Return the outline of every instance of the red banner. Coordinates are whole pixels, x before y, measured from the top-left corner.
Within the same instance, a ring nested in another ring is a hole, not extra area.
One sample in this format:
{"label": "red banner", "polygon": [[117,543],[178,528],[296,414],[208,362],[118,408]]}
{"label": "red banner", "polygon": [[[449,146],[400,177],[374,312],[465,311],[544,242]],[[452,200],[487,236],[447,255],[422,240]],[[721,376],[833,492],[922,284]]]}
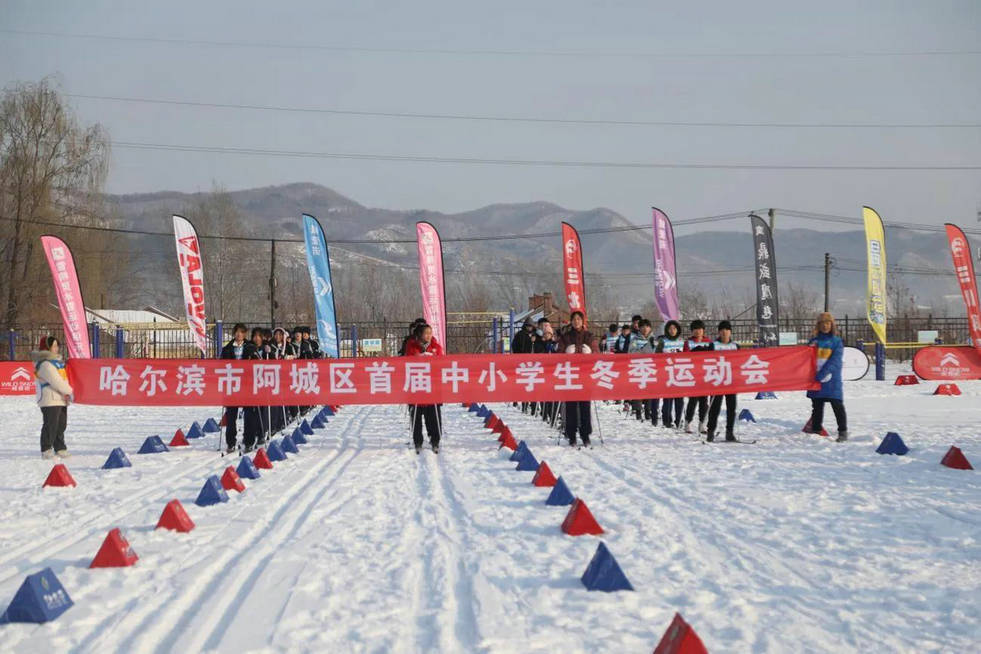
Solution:
{"label": "red banner", "polygon": [[0,395],[32,395],[36,393],[34,366],[32,362],[16,361],[5,361],[0,363]]}
{"label": "red banner", "polygon": [[442,249],[439,235],[434,226],[427,222],[421,220],[417,225],[417,238],[420,273],[420,280],[423,305],[423,317],[432,328],[434,337],[443,348],[447,348],[446,333],[446,309]]}
{"label": "red banner", "polygon": [[468,355],[320,360],[260,361],[131,359],[69,360],[68,369],[76,403],[101,405],[228,406],[341,404],[421,404],[475,402],[556,401],[682,397],[746,392],[817,389],[814,349],[804,346],[765,349],[649,355]]}
{"label": "red banner", "polygon": [[567,299],[570,312],[581,311],[586,316],[585,285],[580,238],[574,227],[563,221],[562,226],[563,252],[563,261],[564,265],[563,274]]}
{"label": "red banner", "polygon": [[955,225],[948,223],[945,225],[956,275],[966,307],[971,337],[974,348],[981,352],[981,308],[979,308],[979,298],[970,245],[966,236],[960,228]]}
{"label": "red banner", "polygon": [[923,379],[948,381],[957,380],[974,380],[981,379],[981,354],[977,349],[961,346],[928,346],[919,350],[914,357],[913,362],[914,372]]}

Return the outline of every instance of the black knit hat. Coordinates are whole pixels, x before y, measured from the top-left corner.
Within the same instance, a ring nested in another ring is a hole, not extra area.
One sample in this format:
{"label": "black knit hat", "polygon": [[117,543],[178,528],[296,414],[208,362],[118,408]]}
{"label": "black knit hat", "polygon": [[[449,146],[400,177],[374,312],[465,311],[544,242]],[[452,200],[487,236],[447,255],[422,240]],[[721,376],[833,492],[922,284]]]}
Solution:
{"label": "black knit hat", "polygon": [[724,329],[732,331],[732,327],[731,324],[729,320],[723,320],[719,322],[718,326],[718,330],[720,331]]}

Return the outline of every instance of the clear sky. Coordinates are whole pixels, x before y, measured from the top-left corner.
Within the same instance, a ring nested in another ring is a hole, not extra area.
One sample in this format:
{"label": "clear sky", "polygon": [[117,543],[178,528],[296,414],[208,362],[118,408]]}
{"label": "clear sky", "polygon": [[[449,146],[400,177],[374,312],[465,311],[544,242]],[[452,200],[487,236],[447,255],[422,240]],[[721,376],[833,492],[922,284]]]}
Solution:
{"label": "clear sky", "polygon": [[[858,124],[925,124],[929,127],[758,127],[643,125],[458,120],[152,104],[72,97],[81,119],[105,124],[115,144],[108,190],[119,193],[160,190],[207,190],[214,180],[232,189],[300,181],[322,183],[366,205],[403,209],[424,208],[453,212],[497,202],[550,201],[571,208],[610,207],[638,223],[648,222],[651,204],[679,219],[770,206],[859,216],[862,203],[875,206],[886,219],[974,225],[981,197],[981,170],[778,170],[528,166],[325,158],[134,149],[124,143],[420,157],[634,163],[872,166],[980,166],[981,156],[981,3],[977,1],[667,2],[640,1],[350,2],[143,2],[0,0],[0,84],[57,74],[66,93],[216,104],[256,105],[372,112],[651,122]],[[234,46],[188,41],[237,42]]]}

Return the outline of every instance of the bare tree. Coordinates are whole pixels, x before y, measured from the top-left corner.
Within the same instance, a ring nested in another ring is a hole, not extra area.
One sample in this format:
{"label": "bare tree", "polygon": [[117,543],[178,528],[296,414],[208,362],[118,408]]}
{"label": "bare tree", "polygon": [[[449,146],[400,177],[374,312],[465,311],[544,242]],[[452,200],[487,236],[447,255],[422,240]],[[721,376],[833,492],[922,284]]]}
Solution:
{"label": "bare tree", "polygon": [[36,83],[19,83],[4,89],[0,103],[0,237],[3,271],[0,275],[0,295],[4,303],[3,322],[5,327],[11,327],[27,316],[24,311],[41,297],[34,279],[39,278],[44,260],[36,246],[43,228],[33,223],[40,221],[56,222],[89,214],[102,188],[108,171],[109,155],[109,138],[100,125],[81,126],[53,82],[46,79]]}
{"label": "bare tree", "polygon": [[781,318],[800,319],[813,317],[822,307],[822,301],[818,293],[804,285],[790,282],[781,285],[780,294]]}

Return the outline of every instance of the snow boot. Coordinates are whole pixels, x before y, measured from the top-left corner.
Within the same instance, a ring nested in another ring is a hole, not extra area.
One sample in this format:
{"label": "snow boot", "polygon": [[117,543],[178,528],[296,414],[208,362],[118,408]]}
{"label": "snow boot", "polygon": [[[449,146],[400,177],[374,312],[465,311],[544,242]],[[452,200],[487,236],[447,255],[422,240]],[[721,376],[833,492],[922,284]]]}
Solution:
{"label": "snow boot", "polygon": [[42,459],[49,460],[55,458],[55,454],[53,449],[43,450],[41,454]]}
{"label": "snow boot", "polygon": [[715,433],[713,432],[709,432],[707,433],[706,434],[706,439],[705,437],[706,442],[714,442],[715,437]]}
{"label": "snow boot", "polygon": [[414,446],[415,452],[417,455],[421,454],[422,446],[421,444]]}
{"label": "snow boot", "polygon": [[728,442],[733,442],[737,440],[733,432],[729,431],[728,430],[724,439]]}
{"label": "snow boot", "polygon": [[434,454],[438,454],[440,449],[440,445],[437,443],[431,445],[431,448]]}
{"label": "snow boot", "polygon": [[56,455],[60,458],[65,459],[72,457],[71,456],[70,452],[66,449],[62,450],[56,451]]}
{"label": "snow boot", "polygon": [[684,431],[689,434],[693,433],[693,431],[691,425],[692,421],[686,421],[684,425]]}
{"label": "snow boot", "polygon": [[846,431],[839,431],[838,434],[837,440],[835,441],[840,443],[845,442],[848,440],[848,432]]}
{"label": "snow boot", "polygon": [[707,433],[706,425],[706,421],[702,420],[699,423],[699,434],[703,434]]}

